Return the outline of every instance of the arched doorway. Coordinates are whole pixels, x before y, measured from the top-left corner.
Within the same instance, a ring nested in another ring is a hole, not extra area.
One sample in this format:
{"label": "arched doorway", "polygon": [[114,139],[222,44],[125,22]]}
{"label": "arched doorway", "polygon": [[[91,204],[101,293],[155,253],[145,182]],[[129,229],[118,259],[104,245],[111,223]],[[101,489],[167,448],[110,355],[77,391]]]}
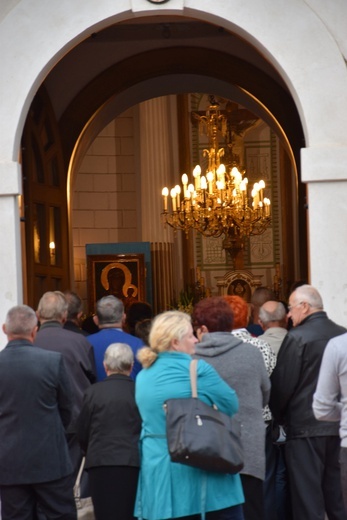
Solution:
{"label": "arched doorway", "polygon": [[[74,61],[71,75],[62,74],[59,60],[82,42],[88,40],[88,36],[116,23],[141,20],[142,14],[149,23],[152,16],[156,18],[164,14],[179,21],[188,16],[218,25],[218,30],[232,30],[236,39],[251,43],[263,59],[264,70],[269,71],[267,64],[282,77],[298,110],[305,135],[306,148],[302,150],[302,179],[308,185],[310,222],[310,253],[309,257],[311,281],[322,290],[328,312],[339,322],[344,318],[343,299],[345,251],[341,239],[347,209],[344,204],[336,203],[336,187],[342,201],[346,199],[347,186],[344,165],[346,161],[346,116],[347,112],[346,75],[343,40],[344,35],[329,14],[330,8],[325,12],[318,4],[308,6],[303,0],[289,6],[283,18],[279,19],[277,8],[265,9],[255,0],[243,5],[229,5],[227,10],[224,3],[208,2],[201,11],[201,2],[190,0],[188,9],[183,0],[169,2],[163,6],[157,6],[138,0],[133,0],[126,6],[112,5],[106,0],[99,0],[97,11],[92,1],[88,0],[82,6],[69,6],[68,11],[64,3],[56,4],[44,12],[39,3],[23,8],[23,0],[7,2],[0,8],[0,42],[5,50],[0,59],[3,80],[0,84],[1,98],[6,101],[1,106],[0,133],[1,188],[0,209],[3,220],[0,236],[1,243],[6,244],[7,253],[2,260],[2,267],[6,275],[0,279],[1,290],[0,309],[4,315],[10,305],[23,300],[22,286],[18,196],[20,192],[20,141],[27,112],[35,93],[50,71],[54,71],[58,74],[50,77],[49,94],[60,92],[53,105],[57,121],[78,91],[75,81],[82,87],[88,84],[91,73],[97,73],[94,51],[86,52],[86,59]],[[170,33],[165,26],[160,43],[161,48],[171,45]],[[123,59],[135,45],[131,43],[123,46]],[[335,246],[334,267],[332,271],[330,254],[331,246]],[[246,51],[239,57],[253,63],[253,57]],[[13,28],[19,24],[22,29],[13,41]],[[200,45],[209,47],[204,34],[200,34]],[[113,52],[104,53],[105,59],[113,59]],[[141,41],[141,51],[145,51],[148,42]],[[322,208],[328,207],[332,210],[322,215]],[[321,236],[326,238],[323,250]],[[217,50],[214,43],[211,48]]]}
{"label": "arched doorway", "polygon": [[[178,22],[163,18],[160,22],[128,24],[113,26],[93,35],[61,61],[57,70],[53,69],[34,100],[33,107],[39,103],[39,97],[45,90],[47,102],[57,104],[57,85],[66,74],[71,74],[75,56],[85,59],[86,48],[96,48],[96,55],[98,46],[139,39],[139,31],[143,40],[153,39],[153,33],[158,32],[160,44],[167,32],[174,35],[173,42],[164,49],[152,42],[152,48],[145,52],[137,50],[125,59],[121,54],[116,54],[112,64],[91,79],[84,87],[79,89],[56,122],[56,128],[62,141],[60,150],[65,172],[70,163],[69,177],[72,185],[75,171],[83,158],[84,153],[99,130],[117,115],[122,108],[129,108],[144,100],[166,94],[183,96],[197,89],[218,94],[251,107],[258,117],[264,118],[277,134],[283,151],[281,168],[282,174],[283,193],[293,193],[286,185],[293,186],[292,173],[282,165],[291,161],[294,174],[300,171],[299,149],[303,139],[299,117],[292,99],[278,74],[264,61],[256,50],[230,33],[210,24],[185,19]],[[36,254],[28,254],[28,300],[32,305],[36,304],[40,294],[47,289],[66,288],[71,285],[65,265],[71,241],[66,233],[66,208],[55,201],[55,214],[64,216],[60,225],[61,247],[56,247],[53,266],[51,250],[47,245],[52,244],[52,240],[46,241],[46,254],[41,258]],[[305,269],[307,264],[305,243],[306,235],[305,213],[301,211],[298,218],[301,240],[297,240],[298,234],[294,232],[292,224],[285,227],[286,238],[283,243],[286,251],[301,251],[301,269]],[[30,175],[25,173],[29,168],[24,160],[23,167],[26,179],[27,237],[27,250],[31,251],[34,239],[32,225],[38,218],[37,211],[42,205],[38,205],[33,196],[37,191],[37,182],[33,179],[36,189],[30,190]],[[184,142],[188,132],[178,131],[181,138],[177,149],[181,150],[179,162],[182,169],[191,169],[191,154]],[[254,64],[223,50],[223,46],[230,47],[236,40],[241,48],[252,52]],[[209,44],[218,48],[210,49],[198,43],[201,33],[208,34]],[[188,114],[184,114],[182,108],[178,124],[181,131],[187,126]],[[288,278],[292,280],[295,275],[295,259],[287,261],[291,272]],[[194,267],[194,260],[190,260],[183,284],[190,282],[189,273]],[[40,219],[51,228],[50,220],[54,219],[52,209],[51,215]],[[27,138],[24,144],[26,150],[33,146]],[[290,209],[293,201],[283,198]],[[48,143],[42,142],[43,156]],[[47,236],[43,222],[41,234]],[[59,190],[55,185],[55,199]],[[42,101],[42,109],[47,104]]]}
{"label": "arched doorway", "polygon": [[[140,102],[161,95],[179,95],[181,100],[191,91],[212,92],[251,108],[257,116],[263,118],[277,135],[281,144],[282,200],[285,204],[285,211],[289,216],[294,206],[300,208],[297,229],[287,218],[283,241],[284,255],[290,251],[286,262],[290,265],[290,280],[298,273],[306,275],[306,227],[303,206],[304,188],[294,193],[289,187],[298,183],[299,178],[292,179],[300,170],[299,149],[303,142],[303,133],[295,104],[279,75],[260,55],[257,50],[226,31],[210,24],[183,19],[178,22],[169,18],[158,19],[155,23],[130,23],[113,26],[93,35],[66,56],[47,78],[32,105],[38,104],[43,89],[47,95],[41,106],[46,109],[50,101],[53,107],[59,102],[58,86],[67,74],[72,74],[77,59],[83,62],[93,48],[97,59],[98,47],[126,41],[152,39],[152,48],[144,52],[139,51],[137,46],[133,54],[124,59],[121,53],[115,55],[112,64],[94,74],[87,84],[78,86],[76,93],[56,120],[56,128],[61,140],[60,154],[63,165],[63,179],[69,167],[70,189],[74,182],[74,173],[80,165],[86,151],[99,131],[117,115]],[[46,255],[41,259],[31,253],[28,258],[28,272],[34,282],[28,283],[28,301],[34,306],[40,294],[46,289],[67,288],[66,284],[71,285],[64,265],[71,254],[71,239],[66,232],[66,208],[56,201],[55,206],[63,216],[60,246],[61,264],[57,265],[59,254],[56,250],[56,264],[52,265],[50,252],[47,247],[51,240],[46,241]],[[26,189],[27,224],[27,245],[33,240],[33,222],[38,206],[33,195],[37,189]],[[178,148],[181,152],[179,162],[182,170],[191,168],[189,153],[185,139],[181,137]],[[236,43],[240,45],[239,54],[246,51],[252,53],[253,60],[243,60],[234,54],[222,49]],[[180,104],[179,135],[186,135],[187,115]],[[167,31],[175,35],[174,42],[164,48],[160,48],[162,40]],[[24,156],[23,167],[28,187],[31,187],[29,169]],[[202,46],[199,39],[203,33],[211,35]],[[191,260],[185,278],[186,283],[194,266]],[[46,187],[45,199],[49,208],[49,192]],[[43,155],[48,144],[42,141]],[[156,31],[161,35],[157,38],[150,36]],[[185,45],[188,32],[190,45]],[[276,219],[281,216],[277,208]],[[93,66],[89,57],[88,66]],[[61,184],[61,194],[65,190]],[[59,190],[55,190],[55,199]],[[299,200],[294,200],[298,194]]]}

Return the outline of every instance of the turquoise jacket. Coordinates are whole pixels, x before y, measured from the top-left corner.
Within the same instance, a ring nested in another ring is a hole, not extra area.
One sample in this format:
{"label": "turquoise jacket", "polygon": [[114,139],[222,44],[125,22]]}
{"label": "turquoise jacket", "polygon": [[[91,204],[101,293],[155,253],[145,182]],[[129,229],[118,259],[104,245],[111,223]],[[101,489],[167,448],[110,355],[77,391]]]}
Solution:
{"label": "turquoise jacket", "polygon": [[[206,472],[199,469],[171,462],[167,446],[165,412],[163,406],[166,400],[173,398],[187,398],[191,396],[189,372],[190,355],[179,352],[165,352],[160,354],[153,365],[139,373],[136,380],[136,400],[142,419],[141,448],[142,455],[138,489],[134,516],[148,520],[164,520],[227,508],[245,502],[239,475],[230,475]],[[238,399],[234,390],[222,380],[214,368],[203,360],[199,360],[197,369],[198,381],[198,397],[208,404],[215,404],[222,412],[232,415],[238,411]]]}

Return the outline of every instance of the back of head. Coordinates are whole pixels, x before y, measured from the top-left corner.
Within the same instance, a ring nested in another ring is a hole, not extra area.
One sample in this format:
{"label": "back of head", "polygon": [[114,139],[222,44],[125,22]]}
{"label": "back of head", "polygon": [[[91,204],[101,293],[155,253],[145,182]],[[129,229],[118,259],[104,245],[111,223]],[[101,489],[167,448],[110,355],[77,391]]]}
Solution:
{"label": "back of head", "polygon": [[134,334],[136,324],[141,321],[153,318],[153,313],[152,308],[150,304],[146,302],[133,302],[127,310],[126,315],[126,322],[130,333]]}
{"label": "back of head", "polygon": [[233,295],[227,295],[223,297],[230,307],[233,313],[234,317],[233,329],[238,329],[247,327],[249,318],[249,310],[247,302],[239,296]]}
{"label": "back of head", "polygon": [[122,343],[114,343],[109,345],[105,352],[104,357],[104,362],[107,368],[110,372],[119,373],[130,372],[134,361],[134,357],[133,352],[129,345]]}
{"label": "back of head", "polygon": [[151,319],[146,319],[136,323],[135,328],[135,336],[139,338],[143,341],[145,345],[149,345],[149,334],[151,329],[152,321]]}
{"label": "back of head", "polygon": [[60,322],[66,319],[68,304],[65,297],[63,293],[59,291],[51,291],[44,293],[39,302],[37,310],[40,321],[58,321]]}
{"label": "back of head", "polygon": [[275,293],[270,289],[269,288],[264,286],[260,286],[255,289],[251,297],[251,302],[255,307],[259,307],[263,305],[266,301],[275,300],[277,300]]}
{"label": "back of head", "polygon": [[156,360],[158,353],[167,351],[171,348],[173,340],[181,340],[189,332],[191,325],[191,319],[189,315],[179,311],[167,311],[156,316],[153,320],[149,336],[149,343],[150,347],[145,347],[139,351],[137,358],[143,366],[146,367],[150,366]]}
{"label": "back of head", "polygon": [[20,305],[11,308],[8,312],[6,316],[4,327],[5,327],[5,332],[8,336],[27,337],[33,330],[37,325],[37,317],[35,311],[27,305]]}
{"label": "back of head", "polygon": [[291,297],[295,303],[303,302],[307,302],[313,310],[317,311],[319,310],[323,310],[323,303],[322,298],[320,294],[317,289],[312,286],[308,284],[299,286],[292,294]]}
{"label": "back of head", "polygon": [[274,301],[270,300],[270,301],[264,303],[259,311],[259,318],[264,325],[267,326],[272,323],[277,323],[284,328],[286,325],[286,320],[287,312],[285,307],[283,303],[278,301]]}
{"label": "back of head", "polygon": [[67,319],[70,320],[76,320],[81,312],[83,311],[83,306],[81,298],[75,292],[69,291],[65,291],[64,294],[68,304],[67,315]]}
{"label": "back of head", "polygon": [[96,307],[96,314],[99,322],[99,326],[117,324],[121,324],[123,318],[124,312],[124,306],[122,301],[112,295],[109,295],[102,298],[97,302]]}
{"label": "back of head", "polygon": [[232,332],[234,318],[232,310],[224,298],[224,297],[215,296],[201,300],[194,306],[192,318],[194,328],[203,326],[207,327],[209,332]]}

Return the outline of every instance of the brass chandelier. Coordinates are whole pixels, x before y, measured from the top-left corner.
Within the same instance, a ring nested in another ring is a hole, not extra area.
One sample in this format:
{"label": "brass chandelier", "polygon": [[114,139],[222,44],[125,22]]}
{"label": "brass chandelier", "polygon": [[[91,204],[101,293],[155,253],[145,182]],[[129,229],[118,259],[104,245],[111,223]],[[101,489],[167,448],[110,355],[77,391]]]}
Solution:
{"label": "brass chandelier", "polygon": [[[208,166],[204,175],[198,164],[193,171],[193,183],[189,181],[187,174],[182,174],[182,187],[177,185],[170,190],[166,187],[162,189],[163,203],[162,217],[164,222],[176,230],[182,230],[187,234],[192,229],[206,237],[219,237],[224,235],[223,248],[228,250],[233,257],[243,246],[244,239],[253,235],[259,235],[265,232],[271,221],[270,199],[264,196],[265,183],[262,179],[254,184],[252,190],[249,189],[248,180],[245,176],[245,171],[241,171],[235,162],[227,169],[221,160],[225,153],[225,149],[219,146],[218,135],[227,136],[227,117],[219,110],[219,103],[215,101],[214,97],[210,96],[210,105],[205,116],[197,116],[209,140],[209,148],[203,149],[203,156],[208,158]],[[168,199],[172,201],[168,210]]]}

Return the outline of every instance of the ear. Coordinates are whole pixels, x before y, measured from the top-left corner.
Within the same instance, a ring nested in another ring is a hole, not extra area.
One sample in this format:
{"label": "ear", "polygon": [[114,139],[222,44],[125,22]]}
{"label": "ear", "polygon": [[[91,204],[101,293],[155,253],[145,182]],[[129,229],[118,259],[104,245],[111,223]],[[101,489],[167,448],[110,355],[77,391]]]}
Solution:
{"label": "ear", "polygon": [[173,338],[175,339],[171,340],[171,346],[170,344],[171,350],[176,350],[177,348],[176,349],[178,342],[177,338]]}
{"label": "ear", "polygon": [[96,326],[99,326],[99,320],[96,314],[93,316],[93,320]]}
{"label": "ear", "polygon": [[203,336],[203,335],[209,332],[207,327],[204,325],[203,325],[196,330],[196,336],[200,342]]}
{"label": "ear", "polygon": [[32,330],[30,335],[32,340],[33,343],[34,341],[35,340],[38,329],[38,326],[35,326],[33,330]]}
{"label": "ear", "polygon": [[3,331],[6,336],[7,334],[6,330],[6,326],[4,323],[2,326],[2,331]]}

